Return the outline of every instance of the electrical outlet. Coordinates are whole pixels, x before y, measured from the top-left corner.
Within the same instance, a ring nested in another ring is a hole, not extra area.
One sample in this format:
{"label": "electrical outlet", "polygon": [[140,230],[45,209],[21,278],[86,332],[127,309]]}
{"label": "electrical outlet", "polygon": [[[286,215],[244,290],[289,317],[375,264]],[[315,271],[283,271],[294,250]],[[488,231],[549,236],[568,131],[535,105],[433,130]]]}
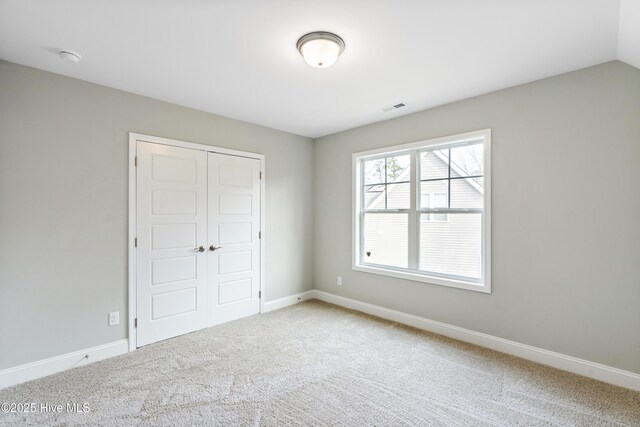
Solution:
{"label": "electrical outlet", "polygon": [[114,326],[119,324],[119,312],[110,312],[109,315],[109,326]]}
{"label": "electrical outlet", "polygon": [[337,278],[337,284],[338,286],[342,286],[343,285],[342,278],[343,277],[339,276]]}

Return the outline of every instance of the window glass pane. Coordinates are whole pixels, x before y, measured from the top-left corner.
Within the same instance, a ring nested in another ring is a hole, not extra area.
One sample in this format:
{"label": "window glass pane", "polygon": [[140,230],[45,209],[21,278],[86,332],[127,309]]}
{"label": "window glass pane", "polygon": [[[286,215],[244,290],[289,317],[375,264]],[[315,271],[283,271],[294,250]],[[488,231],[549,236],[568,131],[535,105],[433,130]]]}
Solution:
{"label": "window glass pane", "polygon": [[420,236],[419,267],[422,271],[477,279],[481,279],[482,245],[482,214],[448,214],[448,222],[438,222],[429,219],[427,215],[421,213],[420,224]]}
{"label": "window glass pane", "polygon": [[[447,208],[448,200],[446,192],[428,192],[425,190],[421,196],[421,202],[423,207],[428,208]],[[423,214],[422,218],[426,221],[447,221],[448,217],[446,213],[432,213],[430,214]]]}
{"label": "window glass pane", "polygon": [[389,184],[387,187],[387,209],[410,209],[410,183],[403,183],[401,184]]}
{"label": "window glass pane", "polygon": [[484,202],[484,189],[481,184],[483,179],[455,179],[451,181],[451,208],[475,208],[482,209]]}
{"label": "window glass pane", "polygon": [[364,209],[385,209],[385,198],[386,194],[385,189],[386,185],[364,185]]}
{"label": "window glass pane", "polygon": [[423,207],[427,208],[431,206],[431,193],[425,191],[422,195],[421,193],[421,207]]}
{"label": "window glass pane", "polygon": [[[432,202],[431,203],[431,208],[447,208],[448,204],[448,196],[446,192],[444,193],[434,193],[431,198]],[[448,221],[448,214],[432,213],[430,217],[430,221]]]}
{"label": "window glass pane", "polygon": [[364,162],[364,184],[377,184],[385,182],[384,176],[385,176],[385,158],[367,161]]}
{"label": "window glass pane", "polygon": [[[432,208],[439,207],[446,208],[448,199],[448,180],[437,180],[435,181],[422,181],[420,184],[420,208]],[[436,201],[436,193],[437,195],[437,201],[438,205],[433,205]]]}
{"label": "window glass pane", "polygon": [[382,214],[364,214],[363,235],[364,239],[363,254],[363,261],[367,263],[406,268],[408,267],[408,214],[404,213]]}
{"label": "window glass pane", "polygon": [[[431,205],[431,201],[430,203],[431,198],[431,194],[427,192],[426,192],[422,194],[421,193],[420,199],[421,207],[430,207]],[[430,220],[430,214],[423,214],[422,219],[423,217],[426,221]]]}
{"label": "window glass pane", "polygon": [[443,193],[435,193],[433,194],[431,207],[434,208],[447,208],[448,204],[448,200],[447,193],[445,192]]}
{"label": "window glass pane", "polygon": [[438,150],[422,152],[420,155],[420,180],[429,179],[433,179],[448,178],[448,149]]}
{"label": "window glass pane", "polygon": [[430,214],[430,221],[439,222],[444,222],[448,221],[448,214],[435,213],[431,213],[433,214]]}
{"label": "window glass pane", "polygon": [[474,144],[451,149],[451,176],[467,176],[484,175],[483,144]]}
{"label": "window glass pane", "polygon": [[386,167],[387,181],[388,183],[408,181],[410,180],[410,155],[404,155],[402,156],[394,156],[386,158]]}

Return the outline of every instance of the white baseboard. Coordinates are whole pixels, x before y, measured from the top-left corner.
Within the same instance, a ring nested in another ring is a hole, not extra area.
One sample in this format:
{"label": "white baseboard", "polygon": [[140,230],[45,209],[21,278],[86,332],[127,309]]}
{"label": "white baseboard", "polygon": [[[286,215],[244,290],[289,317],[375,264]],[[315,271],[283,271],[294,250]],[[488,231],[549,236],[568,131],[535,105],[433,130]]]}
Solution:
{"label": "white baseboard", "polygon": [[[640,391],[640,375],[635,373],[524,344],[436,321],[343,297],[318,290],[311,290],[264,303],[263,313],[265,313],[289,306],[304,300],[316,299],[435,333],[529,360],[633,390]],[[128,353],[128,340],[125,339],[6,369],[0,371],[0,389],[108,358]]]}
{"label": "white baseboard", "polygon": [[288,306],[293,305],[302,301],[312,299],[315,291],[311,290],[300,293],[284,297],[273,301],[265,302],[263,308],[263,313],[265,313],[283,308]]}
{"label": "white baseboard", "polygon": [[316,299],[369,314],[431,332],[477,345],[570,372],[633,390],[640,391],[640,375],[635,373],[551,351],[520,343],[417,316],[358,301],[322,291],[314,290],[313,295]]}
{"label": "white baseboard", "polygon": [[126,353],[128,352],[128,339],[121,340],[61,355],[50,358],[29,363],[6,369],[0,371],[0,389],[11,386],[73,368],[86,365],[101,360]]}

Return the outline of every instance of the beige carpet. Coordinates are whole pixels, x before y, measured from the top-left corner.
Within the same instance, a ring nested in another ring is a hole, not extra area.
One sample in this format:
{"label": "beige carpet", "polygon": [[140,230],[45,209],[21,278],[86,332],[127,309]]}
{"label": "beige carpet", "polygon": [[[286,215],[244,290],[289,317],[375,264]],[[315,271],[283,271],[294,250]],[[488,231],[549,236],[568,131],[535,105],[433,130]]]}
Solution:
{"label": "beige carpet", "polygon": [[566,425],[579,426],[640,425],[640,394],[585,378],[315,301],[311,301],[278,311],[233,322],[148,346],[132,353],[0,391],[0,402],[47,402],[64,405],[68,402],[89,403],[90,412],[82,414],[0,414],[0,425],[214,425],[271,426],[282,425],[353,426],[366,425],[389,426],[531,426]]}

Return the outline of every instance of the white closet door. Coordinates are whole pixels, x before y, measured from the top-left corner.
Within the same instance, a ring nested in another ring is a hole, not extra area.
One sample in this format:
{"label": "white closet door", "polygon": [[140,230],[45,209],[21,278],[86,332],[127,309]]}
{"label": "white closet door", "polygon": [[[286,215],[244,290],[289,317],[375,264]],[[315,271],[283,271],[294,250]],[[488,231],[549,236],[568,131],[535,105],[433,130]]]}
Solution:
{"label": "white closet door", "polygon": [[207,323],[206,271],[207,253],[207,152],[144,142],[137,142],[137,347],[203,328]]}
{"label": "white closet door", "polygon": [[220,154],[209,153],[208,158],[208,202],[209,206],[208,289],[212,310],[209,324],[217,324],[259,313],[260,309],[260,246],[259,242],[260,222],[260,160]]}

